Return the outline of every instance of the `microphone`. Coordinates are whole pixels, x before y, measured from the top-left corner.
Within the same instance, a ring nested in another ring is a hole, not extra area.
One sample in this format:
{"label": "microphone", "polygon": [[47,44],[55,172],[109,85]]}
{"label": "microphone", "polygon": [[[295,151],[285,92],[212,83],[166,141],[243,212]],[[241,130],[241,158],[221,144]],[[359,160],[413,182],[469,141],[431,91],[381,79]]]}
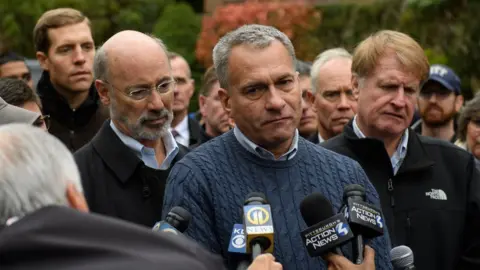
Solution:
{"label": "microphone", "polygon": [[235,253],[246,254],[246,241],[244,231],[243,224],[235,224],[232,230],[231,238],[229,243],[228,252]]}
{"label": "microphone", "polygon": [[366,194],[363,186],[356,184],[352,184],[345,187],[343,197],[344,203],[343,212],[355,236],[355,240],[353,245],[354,263],[359,264],[363,263],[364,253],[364,245],[363,238],[372,238],[383,235],[383,220],[381,212],[376,207],[365,202]]}
{"label": "microphone", "polygon": [[258,256],[264,252],[273,253],[274,231],[272,219],[271,208],[267,202],[264,194],[256,192],[253,192],[248,195],[243,208],[243,220],[244,230],[246,237],[246,252],[252,254],[253,261]]}
{"label": "microphone", "polygon": [[170,233],[177,235],[186,231],[190,222],[191,218],[191,214],[185,209],[179,206],[174,206],[167,215],[164,221],[157,222],[152,229],[154,231],[158,231]]}
{"label": "microphone", "polygon": [[414,265],[414,256],[412,250],[407,246],[401,245],[403,246],[398,246],[392,249],[390,253],[391,258],[391,262],[395,270],[414,270],[416,269]]}
{"label": "microphone", "polygon": [[315,257],[324,255],[329,252],[334,252],[339,255],[343,256],[340,246],[351,240],[354,236],[343,214],[339,214],[335,215],[331,203],[320,193],[313,193],[304,198],[300,205],[300,211],[305,223],[310,227],[301,232],[301,235],[310,257]]}

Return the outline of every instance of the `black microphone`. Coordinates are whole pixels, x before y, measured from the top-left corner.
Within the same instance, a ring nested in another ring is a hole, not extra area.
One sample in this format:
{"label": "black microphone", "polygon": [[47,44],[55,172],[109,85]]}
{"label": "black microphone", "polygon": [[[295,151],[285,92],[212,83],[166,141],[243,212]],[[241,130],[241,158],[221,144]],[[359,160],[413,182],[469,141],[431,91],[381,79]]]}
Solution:
{"label": "black microphone", "polygon": [[248,195],[243,208],[243,219],[244,231],[246,238],[246,252],[252,254],[253,261],[258,256],[264,252],[273,253],[274,231],[270,205],[268,204],[264,194],[256,192],[253,192]]}
{"label": "black microphone", "polygon": [[383,220],[381,212],[376,207],[365,202],[366,194],[363,186],[356,184],[352,184],[345,187],[343,196],[344,204],[343,211],[355,236],[355,240],[353,245],[354,263],[359,264],[363,263],[364,253],[364,238],[372,238],[383,235]]}
{"label": "black microphone", "polygon": [[313,193],[304,198],[300,205],[301,214],[308,228],[301,232],[301,236],[303,240],[308,252],[311,257],[323,256],[329,252],[333,252],[343,256],[340,246],[351,240],[354,236],[343,214],[339,214],[335,215],[331,204],[321,193]]}
{"label": "black microphone", "polygon": [[157,222],[152,229],[154,231],[158,231],[170,233],[177,235],[181,233],[185,232],[189,225],[191,218],[191,214],[185,209],[179,206],[174,206],[167,215],[164,221]]}
{"label": "black microphone", "polygon": [[414,256],[412,250],[407,246],[401,245],[403,246],[398,246],[392,249],[390,253],[391,258],[391,262],[395,270],[414,270],[416,269],[414,265]]}

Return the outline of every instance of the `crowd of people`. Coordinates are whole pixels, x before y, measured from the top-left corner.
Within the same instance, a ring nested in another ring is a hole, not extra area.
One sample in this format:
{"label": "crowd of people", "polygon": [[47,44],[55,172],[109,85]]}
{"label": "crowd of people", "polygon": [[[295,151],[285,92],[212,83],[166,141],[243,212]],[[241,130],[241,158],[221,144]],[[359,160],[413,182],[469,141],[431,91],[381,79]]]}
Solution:
{"label": "crowd of people", "polygon": [[[196,89],[188,62],[179,54],[169,51],[161,39],[132,30],[118,32],[98,47],[92,37],[93,25],[82,12],[68,7],[46,11],[38,20],[33,32],[33,42],[43,73],[36,87],[23,57],[11,50],[0,55],[0,269],[237,269],[246,260],[248,269],[393,269],[389,251],[395,246],[406,245],[414,252],[416,269],[480,269],[480,189],[480,95],[464,103],[460,79],[450,67],[429,62],[421,45],[405,33],[383,30],[370,34],[351,52],[339,47],[319,52],[313,63],[297,60],[292,43],[284,33],[270,26],[246,25],[224,35],[213,49],[213,64],[204,74],[199,92],[199,112],[190,115],[188,109]],[[317,191],[330,201],[336,214],[342,209],[344,188],[352,183],[365,188],[365,201],[382,211],[385,222],[384,235],[365,240],[365,261],[356,264],[347,259],[353,256],[352,248],[343,246],[340,253],[310,258],[300,234],[307,226],[299,210],[302,199]],[[268,201],[275,230],[273,251],[249,260],[249,255],[229,252],[233,225],[242,222],[242,209],[245,199],[251,192],[262,192]],[[182,236],[151,231],[156,222],[164,220],[171,209],[179,205],[191,214],[192,221]]]}

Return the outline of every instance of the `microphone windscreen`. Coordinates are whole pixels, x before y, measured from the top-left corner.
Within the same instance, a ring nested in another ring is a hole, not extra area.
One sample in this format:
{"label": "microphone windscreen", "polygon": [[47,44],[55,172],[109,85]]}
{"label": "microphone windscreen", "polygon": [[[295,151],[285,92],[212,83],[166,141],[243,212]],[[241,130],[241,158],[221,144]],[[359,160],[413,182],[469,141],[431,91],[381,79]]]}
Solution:
{"label": "microphone windscreen", "polygon": [[252,192],[247,195],[244,205],[247,205],[253,202],[259,203],[262,204],[267,204],[266,196],[262,193],[258,192]]}
{"label": "microphone windscreen", "polygon": [[182,207],[178,206],[174,206],[167,215],[168,216],[175,217],[174,219],[179,222],[178,223],[177,228],[182,233],[187,229],[189,224],[191,220],[191,215],[187,210]]}
{"label": "microphone windscreen", "polygon": [[329,200],[324,196],[320,193],[312,193],[303,199],[300,205],[301,214],[306,224],[310,227],[322,221],[334,216],[333,208]]}
{"label": "microphone windscreen", "polygon": [[350,184],[345,187],[344,190],[343,196],[344,200],[349,197],[354,196],[359,196],[365,199],[366,194],[365,189],[364,187],[358,184]]}
{"label": "microphone windscreen", "polygon": [[397,269],[402,269],[414,264],[414,256],[412,250],[407,246],[402,245],[396,247],[392,249],[390,253],[392,265]]}

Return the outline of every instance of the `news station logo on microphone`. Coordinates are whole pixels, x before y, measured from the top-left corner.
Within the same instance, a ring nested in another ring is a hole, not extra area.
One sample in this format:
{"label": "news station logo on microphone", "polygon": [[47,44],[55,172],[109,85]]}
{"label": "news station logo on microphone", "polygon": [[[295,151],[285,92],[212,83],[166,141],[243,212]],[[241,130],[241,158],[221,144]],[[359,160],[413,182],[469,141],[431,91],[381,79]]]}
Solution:
{"label": "news station logo on microphone", "polygon": [[[248,205],[244,206],[244,223],[245,233],[247,237],[247,243],[250,243],[251,239],[252,239],[258,236],[262,236],[268,238],[273,244],[273,232],[274,234],[273,222],[272,222],[270,205],[266,204],[261,205]],[[273,246],[272,244],[266,252],[273,252]],[[251,253],[251,247],[247,246],[247,253]]]}
{"label": "news station logo on microphone", "polygon": [[157,222],[152,229],[154,231],[158,231],[175,234],[176,235],[180,234],[179,233],[175,228],[166,222],[162,221],[163,222]]}
{"label": "news station logo on microphone", "polygon": [[229,245],[228,251],[234,253],[240,253],[245,254],[246,252],[246,240],[243,227],[243,224],[235,224],[233,228]]}
{"label": "news station logo on microphone", "polygon": [[342,214],[338,214],[312,226],[301,232],[301,236],[304,242],[308,252],[311,257],[314,257],[322,255],[343,244],[351,240],[354,236],[347,222]]}
{"label": "news station logo on microphone", "polygon": [[368,230],[362,232],[369,238],[378,236],[383,234],[384,223],[381,212],[371,205],[365,202],[353,201],[345,208],[344,216],[350,223],[354,232],[357,226],[362,226],[367,228]]}

